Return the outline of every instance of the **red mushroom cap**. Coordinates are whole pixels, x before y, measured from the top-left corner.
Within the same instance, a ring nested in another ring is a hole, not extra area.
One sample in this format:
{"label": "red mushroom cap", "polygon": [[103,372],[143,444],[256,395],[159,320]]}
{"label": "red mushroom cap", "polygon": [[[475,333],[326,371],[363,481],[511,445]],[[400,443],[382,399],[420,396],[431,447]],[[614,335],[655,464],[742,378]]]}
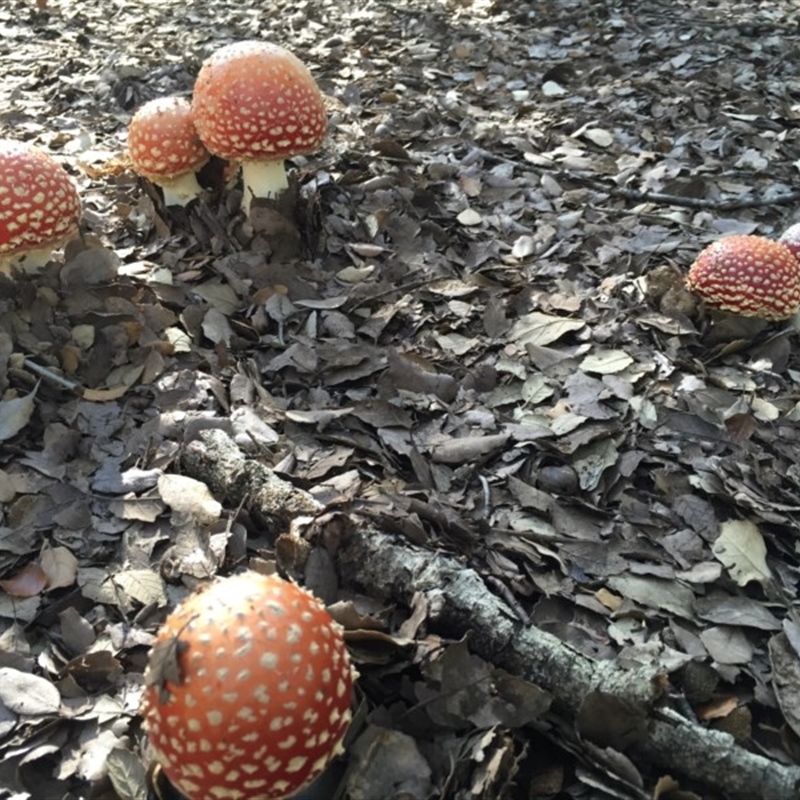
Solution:
{"label": "red mushroom cap", "polygon": [[800,263],[785,245],[760,236],[748,235],[731,235],[711,244],[698,255],[687,276],[687,286],[711,307],[745,316],[769,320],[780,320],[792,316],[800,306]]}
{"label": "red mushroom cap", "polygon": [[261,41],[243,41],[223,47],[210,56],[202,66],[195,85],[192,106],[195,124],[202,140],[212,153],[230,160],[275,160],[313,151],[322,143],[326,132],[327,119],[321,93],[311,73],[299,59],[283,47]]}
{"label": "red mushroom cap", "polygon": [[283,165],[284,158],[311,152],[319,147],[326,135],[327,119],[322,95],[311,73],[297,57],[278,45],[257,41],[243,41],[223,47],[208,58],[201,67],[194,89],[192,108],[195,124],[202,140],[211,152],[225,159],[241,162],[245,187],[244,204],[248,212],[252,197],[276,197],[288,186]]}
{"label": "red mushroom cap", "polygon": [[29,251],[43,257],[45,262],[53,249],[62,245],[74,233],[81,210],[80,198],[71,177],[57,161],[43,151],[24,143],[11,140],[0,140],[0,260],[7,262],[23,258]]}
{"label": "red mushroom cap", "polygon": [[353,674],[341,630],[318,600],[305,590],[277,577],[248,572],[215,582],[206,589],[191,596],[170,615],[159,632],[146,673],[142,710],[151,746],[168,779],[191,800],[233,799],[272,800],[293,794],[316,777],[342,748],[341,742],[349,724]]}
{"label": "red mushroom cap", "polygon": [[165,189],[165,203],[182,205],[198,195],[200,190],[194,174],[208,161],[210,155],[199,137],[192,118],[191,104],[181,97],[165,97],[150,101],[138,109],[128,125],[128,148],[134,171]]}
{"label": "red mushroom cap", "polygon": [[778,241],[786,247],[796,258],[800,259],[800,223],[795,223],[786,230],[780,237]]}

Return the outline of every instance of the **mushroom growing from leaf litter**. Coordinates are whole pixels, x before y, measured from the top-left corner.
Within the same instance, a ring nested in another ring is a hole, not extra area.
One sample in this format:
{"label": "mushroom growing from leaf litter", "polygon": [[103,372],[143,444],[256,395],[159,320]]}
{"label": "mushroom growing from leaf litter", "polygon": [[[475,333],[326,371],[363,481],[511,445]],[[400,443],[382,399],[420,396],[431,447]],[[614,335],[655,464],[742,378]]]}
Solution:
{"label": "mushroom growing from leaf litter", "polygon": [[279,196],[288,186],[283,159],[315,151],[321,144],[327,131],[327,118],[322,95],[311,73],[299,59],[286,49],[274,44],[257,41],[242,41],[223,47],[211,55],[201,67],[194,89],[192,109],[195,124],[202,140],[210,152],[224,159],[241,162],[244,185],[243,208],[248,215],[252,198],[273,198]]}
{"label": "mushroom growing from leaf litter", "polygon": [[33,271],[43,266],[51,259],[52,251],[65,244],[77,231],[76,223],[81,213],[81,203],[76,187],[66,170],[48,154],[28,144],[12,140],[0,140],[0,271],[7,272],[16,267],[26,271]]}
{"label": "mushroom growing from leaf litter", "polygon": [[710,308],[769,321],[786,319],[793,316],[800,306],[800,262],[785,245],[760,236],[750,235],[733,235],[721,239],[708,246],[697,256],[687,276],[687,287],[704,301]]}
{"label": "mushroom growing from leaf litter", "polygon": [[235,799],[270,800],[291,796],[316,778],[336,755],[342,752],[342,740],[349,724],[354,674],[340,628],[313,594],[279,577],[248,572],[218,580],[190,597],[171,613],[158,633],[146,670],[142,712],[151,747],[167,778],[191,800]]}
{"label": "mushroom growing from leaf litter", "polygon": [[177,205],[184,206],[200,194],[201,188],[197,181],[196,174],[209,160],[210,154],[199,138],[193,122],[190,103],[181,97],[165,97],[150,101],[139,108],[128,125],[128,149],[134,171],[163,189],[165,205]]}

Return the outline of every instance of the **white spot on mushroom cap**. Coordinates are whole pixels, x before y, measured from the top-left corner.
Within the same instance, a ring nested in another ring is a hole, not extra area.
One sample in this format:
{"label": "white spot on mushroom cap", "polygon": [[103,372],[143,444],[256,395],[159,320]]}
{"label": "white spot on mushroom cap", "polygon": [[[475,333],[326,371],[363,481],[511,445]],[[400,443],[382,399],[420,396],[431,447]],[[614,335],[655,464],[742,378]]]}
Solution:
{"label": "white spot on mushroom cap", "polygon": [[308,760],[307,756],[296,756],[290,760],[286,766],[287,772],[292,773],[298,772],[300,770],[305,766]]}
{"label": "white spot on mushroom cap", "polygon": [[274,670],[277,666],[279,662],[278,654],[273,651],[263,651],[259,657],[259,663],[265,670]]}

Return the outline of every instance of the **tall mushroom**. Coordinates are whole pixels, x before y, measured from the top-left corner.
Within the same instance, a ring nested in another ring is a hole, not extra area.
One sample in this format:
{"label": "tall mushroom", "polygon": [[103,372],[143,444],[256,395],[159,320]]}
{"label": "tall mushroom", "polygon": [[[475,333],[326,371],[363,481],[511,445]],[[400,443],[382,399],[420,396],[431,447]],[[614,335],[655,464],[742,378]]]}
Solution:
{"label": "tall mushroom", "polygon": [[273,800],[291,795],[312,781],[342,749],[342,741],[351,717],[350,707],[354,675],[340,629],[317,599],[301,588],[277,577],[248,572],[215,582],[189,598],[170,615],[159,632],[146,670],[142,711],[151,746],[168,779],[191,800],[218,798],[246,798],[250,800]]}
{"label": "tall mushroom", "polygon": [[800,261],[782,244],[763,237],[751,235],[732,235],[719,240],[706,247],[696,258],[687,276],[687,287],[702,299],[709,307],[748,317],[753,317],[769,321],[786,319],[794,315],[800,307]]}
{"label": "tall mushroom", "polygon": [[128,149],[134,171],[162,188],[165,205],[186,205],[202,191],[196,179],[196,173],[208,161],[210,154],[201,141],[195,128],[189,102],[181,97],[165,97],[150,101],[138,109],[128,125]]}
{"label": "tall mushroom", "polygon": [[223,47],[210,56],[201,67],[194,90],[192,109],[195,124],[202,140],[210,152],[225,159],[242,163],[244,186],[243,206],[247,214],[253,197],[267,198],[279,196],[288,186],[283,159],[314,151],[321,145],[327,130],[327,118],[321,93],[312,75],[302,62],[289,51],[277,45],[258,41],[243,41]]}
{"label": "tall mushroom", "polygon": [[0,271],[10,271],[16,267],[26,271],[33,271],[43,266],[51,259],[53,250],[62,246],[77,230],[76,224],[81,212],[80,198],[72,179],[63,167],[48,154],[28,144],[12,140],[0,140]]}

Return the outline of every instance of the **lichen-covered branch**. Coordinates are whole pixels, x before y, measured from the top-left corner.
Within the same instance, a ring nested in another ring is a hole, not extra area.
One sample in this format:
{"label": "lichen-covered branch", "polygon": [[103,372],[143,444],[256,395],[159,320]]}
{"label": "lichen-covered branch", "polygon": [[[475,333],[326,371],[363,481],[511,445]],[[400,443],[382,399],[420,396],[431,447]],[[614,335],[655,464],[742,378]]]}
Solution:
{"label": "lichen-covered branch", "polygon": [[[338,564],[343,582],[357,585],[369,594],[409,605],[417,591],[428,595],[431,623],[454,638],[469,633],[471,649],[497,666],[532,681],[552,693],[554,710],[569,720],[574,716],[587,696],[598,690],[647,709],[647,737],[635,744],[630,755],[683,774],[733,798],[763,797],[772,800],[795,800],[800,790],[800,768],[781,765],[737,746],[729,735],[711,731],[658,708],[664,677],[656,668],[646,667],[623,671],[614,661],[596,662],[553,636],[519,620],[510,608],[488,589],[478,573],[448,556],[423,550],[378,529],[370,521],[354,518],[338,552]],[[246,498],[253,511],[283,527],[297,514],[316,514],[323,509],[309,494],[276,477],[267,467],[245,457],[224,432],[209,430],[187,446],[182,463],[186,473],[207,483],[215,493],[234,505]]]}

